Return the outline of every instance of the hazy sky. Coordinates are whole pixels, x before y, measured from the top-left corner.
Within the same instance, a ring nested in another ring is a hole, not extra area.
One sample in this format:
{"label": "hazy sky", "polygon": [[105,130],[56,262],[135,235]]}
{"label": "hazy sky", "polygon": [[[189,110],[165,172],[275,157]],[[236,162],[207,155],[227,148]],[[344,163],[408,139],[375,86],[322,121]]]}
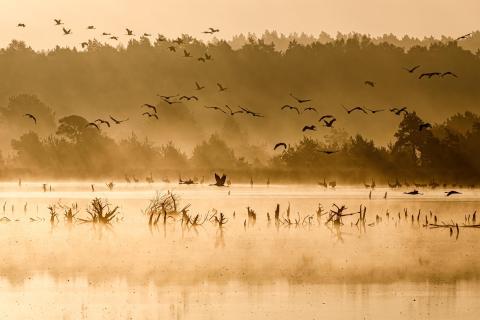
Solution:
{"label": "hazy sky", "polygon": [[[201,31],[210,26],[218,27],[222,30],[219,37],[230,38],[233,34],[250,32],[261,33],[267,29],[275,29],[283,33],[304,32],[315,35],[323,31],[330,33],[355,31],[375,35],[386,33],[401,35],[407,34],[418,36],[445,34],[455,36],[479,29],[480,0],[307,0],[131,0],[0,0],[0,24],[1,30],[0,45],[5,46],[13,38],[25,40],[34,48],[50,48],[56,44],[73,45],[93,37],[101,38],[100,33],[104,31],[114,33],[124,39],[124,27],[130,27],[138,34],[145,32],[156,34],[160,33],[171,36],[187,33],[197,37],[203,37]],[[53,25],[53,18],[62,18],[68,28],[72,28],[74,34],[70,36],[63,36],[61,30]],[[85,29],[90,23],[99,28],[94,32],[90,32]],[[20,29],[15,26],[20,22],[26,23],[27,29]]]}

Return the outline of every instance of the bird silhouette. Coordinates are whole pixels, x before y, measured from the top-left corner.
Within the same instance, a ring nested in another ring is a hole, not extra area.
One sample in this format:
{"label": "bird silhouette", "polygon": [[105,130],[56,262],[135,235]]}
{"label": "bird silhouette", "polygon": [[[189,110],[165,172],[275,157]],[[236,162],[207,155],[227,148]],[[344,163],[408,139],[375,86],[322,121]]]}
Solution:
{"label": "bird silhouette", "polygon": [[174,46],[169,46],[168,49],[173,52],[176,52],[176,47]]}
{"label": "bird silhouette", "polygon": [[177,40],[171,41],[174,43],[179,44],[177,45],[182,45],[184,43],[183,39],[179,38],[175,39]]}
{"label": "bird silhouette", "polygon": [[426,73],[422,73],[418,78],[419,79],[423,79],[421,78],[428,77],[430,79],[435,76],[439,76],[442,74],[439,72],[430,72]]}
{"label": "bird silhouette", "polygon": [[221,175],[223,176],[221,178],[216,172],[214,175],[216,181],[215,184],[212,185],[216,186],[221,187],[225,186],[226,178],[227,178],[225,174]]}
{"label": "bird silhouette", "polygon": [[104,124],[108,126],[106,127],[110,127],[110,123],[108,121],[101,119],[97,119],[96,118],[95,123],[98,122],[101,124]]}
{"label": "bird silhouette", "polygon": [[221,92],[226,90],[229,88],[224,87],[222,84],[218,83],[217,84],[218,89],[219,87],[219,91],[221,91]]}
{"label": "bird silhouette", "polygon": [[193,95],[194,96],[185,96],[185,95],[181,97],[180,96],[180,100],[186,100],[191,101],[189,100],[194,100],[198,101],[199,100],[197,96]]}
{"label": "bird silhouette", "polygon": [[418,190],[414,189],[413,191],[405,192],[404,193],[404,194],[411,195],[421,195],[421,194]]}
{"label": "bird silhouette", "polygon": [[103,32],[102,35],[105,36],[110,36],[111,34],[112,33]]}
{"label": "bird silhouette", "polygon": [[27,114],[24,114],[24,116],[29,118],[33,120],[36,125],[37,123],[37,118],[33,115],[29,113],[25,113]]}
{"label": "bird silhouette", "polygon": [[183,50],[184,54],[185,59],[186,58],[190,58],[191,57],[191,53],[190,53],[186,50],[185,49]]}
{"label": "bird silhouette", "polygon": [[244,111],[242,110],[234,111],[227,105],[224,106],[230,111],[230,115],[233,116],[238,113],[244,113]]}
{"label": "bird silhouette", "polygon": [[23,23],[19,23],[18,22],[17,27],[21,27],[24,28],[27,26]]}
{"label": "bird silhouette", "polygon": [[175,98],[179,96],[179,94],[167,96],[165,95],[161,95],[157,94],[157,96],[158,96],[164,100],[169,100]]}
{"label": "bird silhouette", "polygon": [[111,36],[110,39],[114,40],[118,40],[120,39],[116,36]]}
{"label": "bird silhouette", "polygon": [[368,114],[368,113],[364,108],[360,107],[354,107],[350,109],[347,109],[347,108],[343,106],[343,107],[346,111],[349,114],[353,112],[359,110],[357,111],[362,111],[363,113]]}
{"label": "bird silhouette", "polygon": [[321,150],[320,152],[324,153],[328,155],[330,155],[338,152],[338,150]]}
{"label": "bird silhouette", "polygon": [[318,113],[316,109],[317,108],[311,107],[306,107],[308,108],[304,108],[304,112],[309,111],[313,111]]}
{"label": "bird silhouette", "polygon": [[336,118],[331,119],[330,121],[327,121],[326,119],[322,120],[324,121],[324,126],[329,128],[333,128],[333,124],[336,120]]}
{"label": "bird silhouette", "polygon": [[95,123],[93,122],[88,123],[85,127],[85,128],[92,127],[96,128],[99,132],[100,130],[99,126]]}
{"label": "bird silhouette", "polygon": [[198,82],[195,82],[196,88],[196,90],[201,90],[205,88],[205,86],[201,86]]}
{"label": "bird silhouette", "polygon": [[125,122],[129,120],[128,118],[123,120],[118,120],[111,116],[110,115],[110,119],[116,124],[118,124],[116,125],[123,123],[121,122]]}
{"label": "bird silhouette", "polygon": [[304,103],[312,101],[311,99],[301,99],[295,96],[291,93],[289,95],[293,98],[299,103],[301,104]]}
{"label": "bird silhouette", "polygon": [[87,25],[87,30],[95,30],[95,27],[93,25],[89,25],[88,27]]}
{"label": "bird silhouette", "polygon": [[200,57],[196,59],[199,60],[197,61],[204,62],[205,64],[206,60],[204,57]]}
{"label": "bird silhouette", "polygon": [[142,107],[146,107],[151,109],[155,112],[153,113],[157,113],[157,109],[156,106],[149,104],[146,103],[142,105]]}
{"label": "bird silhouette", "polygon": [[458,78],[458,77],[455,73],[448,71],[441,74],[441,76],[442,78],[449,75],[453,77]]}
{"label": "bird silhouette", "polygon": [[323,115],[318,121],[320,122],[325,119],[331,118],[335,118],[334,117],[333,115]]}
{"label": "bird silhouette", "polygon": [[423,123],[419,125],[419,131],[421,131],[425,129],[432,128],[432,125],[429,123]]}
{"label": "bird silhouette", "polygon": [[460,192],[453,190],[446,192],[445,193],[447,197],[452,195],[461,194]]}
{"label": "bird silhouette", "polygon": [[253,116],[254,117],[265,117],[262,114],[255,112],[243,107],[240,107],[240,109],[244,111],[244,112]]}
{"label": "bird silhouette", "polygon": [[127,28],[125,29],[127,33],[127,34],[125,35],[132,36],[134,35],[132,30],[131,30]]}
{"label": "bird silhouette", "polygon": [[144,113],[141,114],[143,115],[147,115],[149,118],[152,117],[156,118],[157,120],[159,119],[157,114],[155,113],[144,112]]}
{"label": "bird silhouette", "polygon": [[288,149],[287,148],[287,144],[283,142],[278,142],[280,143],[276,143],[273,149],[274,150],[275,150],[280,147],[284,147],[284,150]]}
{"label": "bird silhouette", "polygon": [[204,55],[206,60],[212,60],[212,56],[206,53]]}
{"label": "bird silhouette", "polygon": [[281,110],[287,109],[287,108],[291,110],[294,110],[298,113],[296,114],[300,114],[300,112],[298,108],[293,106],[287,105],[283,105],[285,106],[281,107]]}
{"label": "bird silhouette", "polygon": [[367,108],[365,108],[373,114],[380,112],[382,112],[386,110],[384,109],[372,109],[374,110]]}
{"label": "bird silhouette", "polygon": [[373,81],[367,80],[368,81],[364,81],[364,84],[371,87],[375,87],[375,83]]}
{"label": "bird silhouette", "polygon": [[472,33],[468,33],[468,34],[463,35],[455,39],[455,41],[457,41],[461,40],[466,39],[472,35]]}
{"label": "bird silhouette", "polygon": [[86,42],[82,42],[81,45],[82,48],[88,47],[88,43]]}
{"label": "bird silhouette", "polygon": [[419,67],[420,69],[420,65],[417,65],[411,68],[407,68],[403,67],[403,69],[410,73],[414,73],[416,69],[417,70]]}
{"label": "bird silhouette", "polygon": [[222,109],[222,108],[215,106],[204,106],[205,108],[210,109],[221,111],[221,112],[226,113],[225,110]]}
{"label": "bird silhouette", "polygon": [[63,25],[63,21],[62,23],[61,19],[54,19],[55,25],[59,26],[57,25]]}
{"label": "bird silhouette", "polygon": [[144,37],[151,37],[152,35],[148,33],[144,33],[143,36]]}
{"label": "bird silhouette", "polygon": [[312,131],[316,131],[316,127],[315,125],[311,125],[309,126],[307,125],[303,127],[302,132],[308,131],[308,130]]}
{"label": "bird silhouette", "polygon": [[403,111],[403,113],[408,114],[407,107],[404,107],[400,108],[392,108],[388,111],[395,113],[393,114],[400,115]]}
{"label": "bird silhouette", "polygon": [[71,29],[62,28],[62,29],[64,33],[64,35],[71,35],[72,33]]}

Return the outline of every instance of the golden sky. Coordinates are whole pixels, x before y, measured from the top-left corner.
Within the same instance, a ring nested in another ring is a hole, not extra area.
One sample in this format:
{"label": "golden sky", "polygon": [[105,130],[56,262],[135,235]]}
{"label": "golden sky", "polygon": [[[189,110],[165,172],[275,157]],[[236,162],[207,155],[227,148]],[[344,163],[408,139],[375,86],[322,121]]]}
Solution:
{"label": "golden sky", "polygon": [[[13,38],[24,40],[34,48],[50,48],[57,44],[64,45],[76,45],[80,42],[95,37],[101,39],[100,33],[104,31],[113,33],[125,41],[125,27],[131,27],[136,34],[149,33],[161,33],[167,36],[176,36],[182,33],[187,33],[197,37],[203,37],[201,31],[211,26],[222,29],[218,37],[230,38],[234,34],[251,32],[260,33],[267,29],[285,33],[302,32],[315,35],[323,31],[335,35],[337,31],[346,32],[354,31],[376,35],[386,33],[393,33],[397,35],[436,36],[443,34],[457,36],[479,29],[480,0],[309,0],[135,0],[0,0],[1,27],[0,46],[5,46]],[[66,26],[74,31],[72,36],[63,36],[61,30],[53,25],[53,18],[62,18]],[[98,28],[95,32],[87,31],[86,26],[92,24]],[[25,23],[28,28],[20,29],[15,26],[20,22]]]}

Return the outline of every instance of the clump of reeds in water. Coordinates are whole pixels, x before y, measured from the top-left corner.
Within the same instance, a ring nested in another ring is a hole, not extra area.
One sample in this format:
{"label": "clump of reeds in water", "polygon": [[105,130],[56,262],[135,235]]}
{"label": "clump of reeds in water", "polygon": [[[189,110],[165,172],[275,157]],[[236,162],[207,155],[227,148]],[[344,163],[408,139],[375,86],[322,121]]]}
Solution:
{"label": "clump of reeds in water", "polygon": [[106,224],[110,224],[114,218],[118,215],[118,211],[119,207],[118,206],[112,207],[108,201],[98,198],[94,198],[89,205],[86,210],[90,217],[86,219],[79,218],[80,221],[85,222]]}
{"label": "clump of reeds in water", "polygon": [[168,217],[176,216],[182,213],[182,216],[186,215],[187,210],[190,205],[189,204],[185,206],[179,210],[179,206],[180,200],[178,196],[172,193],[168,192],[164,194],[157,193],[155,198],[151,199],[148,206],[143,212],[149,217],[149,225],[157,225],[162,217],[163,223],[167,222]]}
{"label": "clump of reeds in water", "polygon": [[76,218],[76,216],[79,212],[78,205],[77,203],[73,203],[72,205],[60,205],[60,209],[61,207],[64,211],[64,218],[66,222],[70,224],[73,223]]}

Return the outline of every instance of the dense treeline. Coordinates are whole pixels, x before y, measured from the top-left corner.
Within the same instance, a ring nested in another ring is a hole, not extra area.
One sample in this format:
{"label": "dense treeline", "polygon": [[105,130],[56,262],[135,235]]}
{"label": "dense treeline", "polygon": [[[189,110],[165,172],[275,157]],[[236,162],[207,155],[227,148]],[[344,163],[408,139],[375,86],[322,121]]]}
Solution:
{"label": "dense treeline", "polygon": [[[42,138],[33,131],[26,133],[10,142],[15,154],[7,159],[0,157],[0,171],[4,179],[21,177],[82,178],[122,178],[126,176],[142,179],[147,176],[174,179],[178,177],[209,176],[214,172],[225,172],[235,181],[247,181],[252,177],[265,181],[269,179],[274,182],[316,182],[324,179],[347,183],[370,182],[373,178],[379,183],[390,181],[410,182],[477,183],[480,178],[480,117],[469,112],[452,116],[443,123],[420,131],[419,127],[423,122],[415,113],[405,114],[397,129],[393,143],[385,147],[375,145],[373,141],[358,135],[350,137],[343,131],[335,130],[320,139],[305,136],[284,151],[280,150],[272,157],[264,161],[259,160],[249,161],[239,155],[216,133],[193,148],[191,154],[184,153],[172,142],[157,147],[147,139],[141,140],[134,134],[117,142],[104,132],[91,127],[85,128],[88,121],[81,116],[73,115],[59,119],[55,134]],[[325,155],[325,150],[337,152]]]}
{"label": "dense treeline", "polygon": [[[142,38],[130,41],[127,46],[114,47],[92,39],[85,49],[56,48],[45,52],[35,52],[22,42],[14,41],[6,48],[0,50],[0,104],[2,111],[0,117],[0,147],[10,149],[10,140],[29,130],[33,130],[43,136],[54,133],[56,129],[54,123],[67,115],[76,114],[90,120],[111,115],[121,118],[130,118],[128,125],[110,129],[109,135],[117,139],[127,139],[133,131],[142,140],[147,137],[158,145],[171,141],[190,153],[197,144],[217,132],[237,151],[250,160],[255,159],[250,150],[239,150],[245,145],[269,145],[282,140],[292,144],[303,137],[301,129],[305,124],[317,124],[320,114],[334,114],[338,119],[336,126],[351,135],[359,134],[384,146],[391,142],[400,118],[386,111],[375,115],[346,114],[341,106],[360,105],[381,108],[396,106],[407,106],[426,121],[440,122],[456,112],[468,110],[479,113],[480,53],[467,50],[461,46],[479,35],[475,34],[464,42],[442,41],[427,42],[428,46],[415,45],[402,47],[360,35],[343,36],[327,41],[317,39],[307,44],[289,40],[286,50],[278,51],[272,41],[249,39],[235,50],[227,41],[202,42],[185,35],[180,45],[170,40]],[[300,115],[279,110],[285,104],[295,104],[288,93],[312,99],[311,105],[320,113],[304,112]],[[244,106],[263,114],[264,118],[253,118],[242,115],[231,116],[204,108],[204,106],[222,106],[227,104],[231,107]],[[199,101],[185,101],[172,105],[165,103],[157,94],[173,95],[178,94],[199,95]],[[143,118],[140,106],[143,102],[158,105],[160,117],[158,121]],[[459,78],[449,77],[418,80],[418,72],[453,71]],[[40,113],[38,126],[34,127],[18,110]],[[417,73],[409,74],[403,68],[421,65]],[[328,134],[328,128],[319,128],[314,138]],[[221,83],[229,89],[219,93],[216,82]],[[204,57],[206,53],[213,59],[202,63],[197,57]],[[375,88],[364,85],[365,80],[375,81]],[[195,90],[195,81],[206,87],[200,91]],[[23,93],[36,96],[41,100],[25,97]],[[191,58],[184,58],[184,49],[191,54]],[[232,133],[230,128],[237,128],[241,131]]]}

